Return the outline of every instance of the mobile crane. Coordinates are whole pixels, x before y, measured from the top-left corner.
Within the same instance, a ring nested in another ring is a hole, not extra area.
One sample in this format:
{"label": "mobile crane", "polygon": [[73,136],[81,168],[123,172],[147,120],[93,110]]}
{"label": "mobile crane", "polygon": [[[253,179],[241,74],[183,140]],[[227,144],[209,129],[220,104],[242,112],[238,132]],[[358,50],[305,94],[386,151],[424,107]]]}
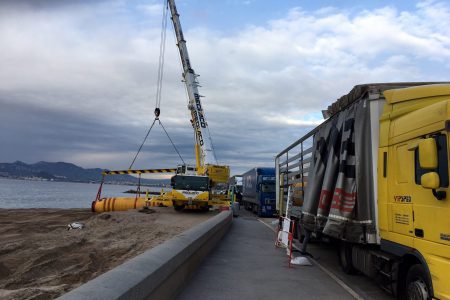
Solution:
{"label": "mobile crane", "polygon": [[[196,165],[192,166],[184,164],[179,166],[175,169],[156,169],[138,170],[104,171],[102,176],[125,174],[134,174],[140,176],[147,173],[163,173],[176,172],[171,179],[171,191],[163,192],[159,195],[141,197],[139,184],[137,197],[101,198],[103,179],[98,192],[96,199],[92,204],[92,211],[99,212],[113,210],[124,210],[146,206],[172,206],[178,211],[185,209],[196,209],[207,210],[213,206],[230,206],[230,200],[226,192],[226,187],[230,173],[229,166],[218,164],[215,155],[205,115],[198,90],[199,84],[197,80],[198,75],[192,69],[176,6],[174,0],[167,0],[165,9],[170,9],[171,16],[183,69],[182,75],[189,99],[188,106],[191,116],[191,123],[194,130],[195,141],[194,146]],[[155,110],[155,121],[159,120],[160,110],[158,106]]]}
{"label": "mobile crane", "polygon": [[171,18],[175,33],[183,70],[182,76],[185,84],[189,100],[188,108],[191,114],[191,123],[193,127],[195,135],[195,141],[194,148],[196,160],[196,166],[194,167],[184,165],[177,168],[177,174],[171,178],[171,184],[173,188],[172,195],[172,202],[176,210],[180,210],[190,205],[194,205],[204,209],[211,205],[227,202],[228,200],[224,193],[221,194],[220,187],[225,185],[228,181],[230,172],[228,166],[218,164],[214,152],[205,115],[198,90],[199,84],[197,80],[198,76],[191,66],[185,39],[184,38],[178,13],[174,0],[168,0],[167,3],[171,13]]}

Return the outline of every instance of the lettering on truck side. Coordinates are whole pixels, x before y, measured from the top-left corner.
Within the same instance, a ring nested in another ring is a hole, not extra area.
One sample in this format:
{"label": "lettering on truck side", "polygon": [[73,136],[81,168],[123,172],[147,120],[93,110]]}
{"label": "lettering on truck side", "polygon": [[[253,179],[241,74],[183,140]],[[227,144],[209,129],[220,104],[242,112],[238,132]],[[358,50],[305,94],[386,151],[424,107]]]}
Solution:
{"label": "lettering on truck side", "polygon": [[410,203],[412,202],[411,197],[412,196],[394,196],[394,201],[398,203]]}
{"label": "lettering on truck side", "polygon": [[198,140],[199,145],[202,146],[203,146],[204,142],[203,139],[202,134],[198,120],[199,118],[195,115],[198,113],[194,110],[191,111],[192,117],[192,119],[193,125],[195,129]]}
{"label": "lettering on truck side", "polygon": [[440,233],[440,238],[441,240],[450,241],[450,234],[448,234]]}
{"label": "lettering on truck side", "polygon": [[399,224],[405,225],[409,225],[410,221],[410,216],[406,214],[402,214],[396,213],[395,216],[395,222]]}
{"label": "lettering on truck side", "polygon": [[200,125],[202,128],[206,128],[206,123],[204,119],[204,117],[202,111],[203,111],[201,105],[200,99],[200,95],[196,93],[194,93],[195,100],[196,102],[196,106],[198,113],[198,120],[200,121]]}

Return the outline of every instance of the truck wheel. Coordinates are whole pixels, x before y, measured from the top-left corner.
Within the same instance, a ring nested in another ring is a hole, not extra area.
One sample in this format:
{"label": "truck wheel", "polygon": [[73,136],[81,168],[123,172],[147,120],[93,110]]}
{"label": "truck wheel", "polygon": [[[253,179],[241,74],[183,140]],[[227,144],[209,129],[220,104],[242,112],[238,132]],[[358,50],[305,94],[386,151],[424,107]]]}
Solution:
{"label": "truck wheel", "polygon": [[355,274],[356,270],[353,265],[352,260],[352,246],[351,244],[347,242],[342,241],[340,242],[339,251],[339,259],[342,270],[347,274]]}
{"label": "truck wheel", "polygon": [[431,291],[430,284],[427,277],[426,272],[423,266],[419,264],[415,264],[408,271],[406,278],[406,288],[405,292],[406,296],[406,299],[413,300],[426,300],[431,299]]}
{"label": "truck wheel", "polygon": [[184,205],[175,205],[173,206],[175,210],[176,211],[182,211],[184,209]]}

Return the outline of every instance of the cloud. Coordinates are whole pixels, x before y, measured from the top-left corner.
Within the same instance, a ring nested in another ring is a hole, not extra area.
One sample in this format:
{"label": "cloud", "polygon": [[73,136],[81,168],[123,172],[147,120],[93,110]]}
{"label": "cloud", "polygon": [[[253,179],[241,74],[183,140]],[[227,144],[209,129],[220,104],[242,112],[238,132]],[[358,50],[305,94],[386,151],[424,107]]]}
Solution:
{"label": "cloud", "polygon": [[161,4],[143,4],[138,6],[138,8],[142,10],[151,16],[155,16],[156,17],[161,16],[163,9],[163,5]]}
{"label": "cloud", "polygon": [[[199,73],[203,103],[219,161],[231,165],[233,171],[239,173],[254,166],[271,166],[275,155],[321,121],[320,111],[357,84],[372,82],[413,81],[447,81],[450,68],[450,9],[448,3],[435,1],[421,1],[413,11],[401,11],[393,5],[372,10],[348,11],[331,7],[308,11],[294,7],[281,18],[267,21],[263,26],[244,26],[238,31],[230,32],[198,27],[184,29],[193,68]],[[77,1],[68,6],[55,4],[63,1],[25,1],[23,5],[14,5],[12,1],[3,3],[0,12],[0,60],[2,64],[0,71],[0,157],[2,161],[66,160],[88,167],[121,168],[127,167],[153,118],[161,17],[159,13],[162,8],[157,2],[132,1],[105,1],[90,2]],[[184,156],[193,163],[192,132],[176,46],[169,32],[167,42],[161,119]],[[151,137],[138,162],[138,167],[166,167],[180,162],[160,128]]]}

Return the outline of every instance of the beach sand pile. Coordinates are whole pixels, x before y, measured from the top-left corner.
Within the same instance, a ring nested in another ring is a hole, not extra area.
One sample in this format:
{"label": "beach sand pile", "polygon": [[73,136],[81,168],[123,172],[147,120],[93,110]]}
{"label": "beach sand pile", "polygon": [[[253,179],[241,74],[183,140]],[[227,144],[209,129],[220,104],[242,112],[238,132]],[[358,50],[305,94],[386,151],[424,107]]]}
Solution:
{"label": "beach sand pile", "polygon": [[[86,209],[0,209],[0,299],[53,299],[107,271],[119,265],[129,259],[167,240],[212,216],[214,212],[205,213],[197,212],[176,212],[171,208],[155,208],[149,213],[141,213],[135,210],[94,214]],[[82,229],[68,230],[68,224],[79,221],[86,226]]]}

